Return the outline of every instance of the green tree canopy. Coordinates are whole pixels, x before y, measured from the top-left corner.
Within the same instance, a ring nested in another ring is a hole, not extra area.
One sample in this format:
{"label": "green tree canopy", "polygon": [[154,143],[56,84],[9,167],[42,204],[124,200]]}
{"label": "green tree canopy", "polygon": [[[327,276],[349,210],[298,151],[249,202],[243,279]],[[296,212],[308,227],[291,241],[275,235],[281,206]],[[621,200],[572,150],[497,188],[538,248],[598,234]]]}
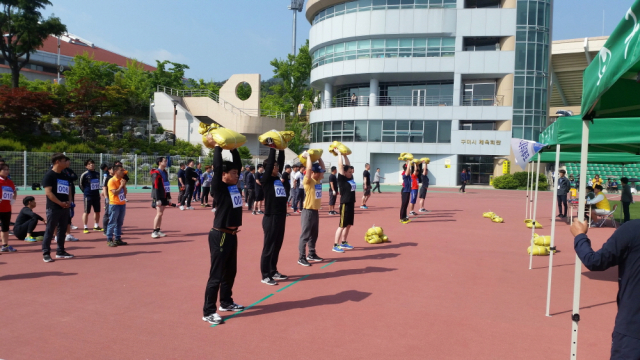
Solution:
{"label": "green tree canopy", "polygon": [[[184,84],[183,80],[185,76],[185,70],[189,69],[189,65],[171,62],[167,60],[161,61],[156,60],[157,66],[157,70],[152,73],[152,86],[154,90],[160,85],[176,89],[184,89]],[[171,69],[167,69],[167,65],[171,65]]]}
{"label": "green tree canopy", "polygon": [[103,87],[113,85],[114,81],[114,75],[120,70],[117,65],[101,61],[94,60],[93,55],[89,55],[86,51],[81,55],[76,55],[74,58],[73,65],[69,68],[71,69],[64,72],[66,85],[70,90],[75,89],[85,84],[90,83],[94,86]]}
{"label": "green tree canopy", "polygon": [[54,16],[44,19],[40,11],[52,3],[47,0],[0,0],[0,32],[3,36],[0,42],[0,50],[4,58],[8,63],[11,70],[13,88],[19,87],[20,71],[30,60],[30,55],[36,51],[50,35],[59,36],[67,31],[66,26],[61,23],[60,19]]}
{"label": "green tree canopy", "polygon": [[278,110],[286,113],[297,112],[298,105],[304,102],[310,102],[313,97],[313,90],[309,84],[310,75],[312,67],[312,60],[309,51],[309,40],[300,48],[297,55],[289,54],[285,60],[274,59],[269,63],[273,66],[274,78],[282,81],[274,84],[271,88],[275,97],[267,96],[263,108],[271,110]]}

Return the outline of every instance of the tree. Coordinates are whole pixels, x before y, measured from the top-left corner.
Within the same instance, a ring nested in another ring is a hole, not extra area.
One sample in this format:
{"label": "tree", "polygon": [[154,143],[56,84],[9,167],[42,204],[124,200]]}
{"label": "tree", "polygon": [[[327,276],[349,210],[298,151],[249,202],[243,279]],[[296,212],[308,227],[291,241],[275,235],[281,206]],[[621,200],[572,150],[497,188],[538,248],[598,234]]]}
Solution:
{"label": "tree", "polygon": [[20,71],[30,60],[30,55],[43,45],[44,40],[50,36],[59,36],[67,31],[66,25],[62,24],[59,18],[52,15],[48,19],[44,19],[40,11],[52,3],[47,0],[0,0],[1,11],[0,16],[0,32],[3,36],[0,42],[0,49],[11,70],[12,79],[11,84],[13,88],[19,87]]}
{"label": "tree", "polygon": [[75,114],[74,120],[82,129],[83,135],[89,127],[89,126],[94,114],[108,98],[105,95],[105,88],[98,85],[98,83],[88,78],[78,80],[76,87],[69,92],[69,102],[67,106],[68,109]]}
{"label": "tree", "polygon": [[[19,133],[27,133],[31,132],[33,126],[41,115],[50,113],[56,111],[56,103],[50,98],[50,94],[46,92],[36,92],[30,91],[23,87],[10,88],[7,86],[0,86],[0,124],[4,129],[4,131]],[[0,130],[0,133],[4,132]]]}
{"label": "tree", "polygon": [[212,81],[206,81],[202,79],[197,80],[189,78],[187,82],[189,89],[196,90],[208,90],[216,94],[219,94],[219,91],[221,86],[219,83]]}
{"label": "tree", "polygon": [[138,114],[142,109],[146,109],[149,104],[149,100],[153,95],[154,90],[152,83],[151,72],[144,70],[142,63],[133,60],[131,61],[127,61],[127,67],[115,74],[115,84],[127,91],[126,99],[128,111],[132,114]]}
{"label": "tree", "polygon": [[273,59],[270,63],[274,68],[273,70],[275,79],[279,79],[282,81],[272,86],[271,89],[275,95],[281,99],[281,103],[279,104],[282,108],[277,110],[287,113],[295,112],[297,117],[297,109],[299,104],[303,102],[311,104],[310,102],[313,97],[313,89],[310,87],[309,82],[312,65],[312,60],[309,51],[309,40],[299,49],[298,55],[289,54],[286,60]]}
{"label": "tree", "polygon": [[310,126],[309,122],[304,119],[300,119],[297,117],[292,118],[288,118],[285,125],[286,129],[295,133],[295,137],[291,141],[288,147],[294,152],[299,154],[304,151],[304,146],[310,143],[310,139],[309,135],[310,131]]}
{"label": "tree", "polygon": [[242,146],[238,148],[238,151],[241,159],[252,159],[253,157],[251,153],[250,152],[249,148],[245,146]]}
{"label": "tree", "polygon": [[[157,65],[156,70],[151,73],[152,79],[152,86],[154,90],[160,85],[175,89],[183,89],[184,85],[183,81],[185,74],[185,70],[190,68],[188,65],[171,62],[167,60],[161,61],[156,60]],[[172,69],[166,69],[167,64],[171,65]]]}
{"label": "tree", "polygon": [[64,72],[66,86],[70,89],[74,89],[92,82],[92,86],[104,87],[113,85],[114,81],[114,75],[119,71],[119,67],[117,65],[101,61],[94,60],[93,55],[89,55],[86,51],[81,55],[75,55],[73,65],[69,68],[71,69]]}

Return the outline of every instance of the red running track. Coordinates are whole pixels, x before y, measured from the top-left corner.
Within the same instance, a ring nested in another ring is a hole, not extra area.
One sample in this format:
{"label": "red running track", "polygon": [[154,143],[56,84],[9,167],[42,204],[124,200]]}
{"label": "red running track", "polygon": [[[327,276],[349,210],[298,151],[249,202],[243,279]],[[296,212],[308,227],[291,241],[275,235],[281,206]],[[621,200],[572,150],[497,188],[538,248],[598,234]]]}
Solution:
{"label": "red running track", "polygon": [[[207,236],[214,215],[207,208],[190,211],[167,209],[163,226],[166,238],[153,240],[150,236],[153,215],[148,194],[131,194],[125,222],[125,238],[131,245],[109,249],[102,234],[73,232],[82,241],[68,244],[67,250],[77,258],[43,263],[39,245],[10,240],[18,252],[0,255],[1,359],[194,359],[217,358],[252,359],[262,358],[443,359],[564,359],[569,357],[574,254],[568,225],[559,223],[551,309],[552,317],[545,317],[548,257],[534,257],[534,270],[528,270],[527,248],[531,231],[524,226],[524,191],[473,190],[461,195],[450,189],[430,192],[426,201],[431,212],[406,225],[399,224],[399,193],[373,194],[369,210],[356,209],[356,220],[349,240],[357,248],[342,255],[330,251],[339,217],[327,215],[327,204],[322,211],[318,254],[327,260],[308,268],[297,265],[297,243],[300,230],[299,215],[289,217],[278,270],[292,278],[273,288],[260,282],[259,262],[262,245],[261,217],[244,212],[244,225],[239,236],[239,268],[234,290],[234,301],[247,306],[275,294],[215,328],[201,320],[203,299],[209,264]],[[578,356],[582,359],[608,359],[615,312],[617,268],[601,273],[589,273],[584,269]],[[551,211],[551,192],[540,193],[539,219],[545,227],[537,233],[549,235]],[[382,226],[392,242],[373,246],[364,242],[364,233],[371,225]],[[591,229],[592,241],[598,249],[613,229]],[[494,211],[506,220],[502,225],[481,217],[484,211]],[[309,276],[282,291],[276,292],[305,275]],[[43,196],[36,211],[43,214]]]}

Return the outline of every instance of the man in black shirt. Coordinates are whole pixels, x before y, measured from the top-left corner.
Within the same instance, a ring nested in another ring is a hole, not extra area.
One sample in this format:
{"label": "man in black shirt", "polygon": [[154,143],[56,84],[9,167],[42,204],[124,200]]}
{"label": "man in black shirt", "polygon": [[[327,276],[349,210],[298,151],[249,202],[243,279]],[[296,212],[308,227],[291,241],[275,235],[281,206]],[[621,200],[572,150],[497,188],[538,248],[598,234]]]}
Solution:
{"label": "man in black shirt", "polygon": [[254,211],[255,195],[255,166],[251,165],[247,174],[245,178],[245,185],[247,193],[246,198],[247,205],[249,210],[251,210],[253,215],[256,215],[256,212]]}
{"label": "man in black shirt", "polygon": [[84,210],[83,215],[84,233],[88,234],[89,230],[87,225],[89,214],[93,208],[94,214],[94,224],[93,231],[104,231],[99,225],[100,214],[101,210],[100,197],[100,174],[95,171],[95,164],[92,159],[88,159],[85,163],[85,168],[88,170],[81,174],[80,179],[80,187],[83,191],[84,197]]}
{"label": "man in black shirt", "polygon": [[[203,310],[203,320],[213,324],[219,324],[223,322],[221,317],[216,313],[216,304],[218,291],[220,291],[220,311],[242,311],[244,307],[233,302],[232,295],[232,290],[237,270],[237,232],[242,223],[242,197],[237,186],[240,171],[242,166],[238,149],[231,150],[233,162],[223,161],[222,156],[222,148],[215,145],[213,163],[215,170],[212,181],[211,190],[217,203],[217,210],[215,214],[214,222],[208,238],[210,251],[211,266],[205,293],[205,300]],[[208,141],[213,142],[211,137]]]}
{"label": "man in black shirt", "polygon": [[178,200],[178,204],[182,205],[183,203],[183,199],[185,195],[186,185],[185,169],[186,165],[184,163],[180,163],[179,166],[180,169],[178,170],[177,174],[179,190]]}
{"label": "man in black shirt", "polygon": [[365,167],[365,169],[363,173],[363,190],[362,205],[359,207],[362,209],[368,209],[366,203],[371,193],[371,184],[370,171],[369,173],[370,168],[370,164],[366,162]]}
{"label": "man in black shirt", "polygon": [[46,221],[39,215],[33,212],[33,210],[36,206],[36,202],[34,196],[26,196],[23,200],[24,207],[20,212],[15,222],[13,230],[14,234],[18,239],[27,241],[28,242],[35,242],[43,239],[44,235],[44,232],[36,232],[34,231],[39,221],[42,221],[46,226]]}
{"label": "man in black shirt", "polygon": [[[185,170],[185,178],[186,182],[185,193],[180,204],[180,210],[195,210],[191,205],[192,198],[196,183],[199,177],[197,173],[194,168],[194,160],[188,160],[187,164],[187,168]],[[186,209],[185,206],[185,202],[186,204]]]}
{"label": "man in black shirt", "polygon": [[338,175],[337,179],[341,197],[340,200],[340,223],[335,235],[333,251],[343,253],[345,249],[349,250],[354,248],[347,241],[350,228],[354,223],[355,210],[354,209],[356,189],[356,184],[353,178],[354,167],[350,166],[350,162],[347,155],[342,155],[338,154]]}
{"label": "man in black shirt", "polygon": [[259,163],[257,167],[257,172],[254,174],[255,178],[255,197],[254,214],[265,214],[262,210],[262,203],[264,200],[264,193],[262,181],[262,178],[264,174],[264,167]]}
{"label": "man in black shirt", "polygon": [[429,184],[428,169],[428,165],[426,161],[422,161],[422,165],[421,182],[422,182],[420,190],[419,189],[420,207],[419,212],[429,212],[424,208],[424,204],[426,197],[427,193]]}
{"label": "man in black shirt", "polygon": [[57,228],[57,245],[56,258],[73,258],[73,255],[66,252],[64,248],[65,240],[65,235],[70,219],[70,209],[71,205],[70,198],[70,182],[67,176],[63,172],[67,165],[69,158],[59,152],[52,156],[51,161],[53,165],[52,169],[47,172],[42,181],[46,196],[46,211],[47,223],[42,248],[44,262],[54,262],[50,255],[50,247],[54,232]]}
{"label": "man in black shirt", "polygon": [[289,165],[285,165],[285,168],[283,173],[282,174],[281,180],[286,192],[288,205],[286,206],[289,206],[289,202],[291,190],[291,183],[290,183],[292,167]]}
{"label": "man in black shirt", "polygon": [[284,150],[279,150],[278,158],[276,163],[276,148],[270,148],[269,157],[264,162],[265,172],[261,178],[265,199],[265,212],[262,224],[264,235],[264,242],[260,266],[262,275],[262,283],[269,285],[277,285],[276,280],[284,280],[289,277],[278,272],[277,268],[277,264],[285,233],[287,209],[287,194],[284,185],[278,176],[279,170],[283,168],[285,159]]}
{"label": "man in black shirt", "polygon": [[337,199],[338,187],[337,176],[336,178],[337,169],[334,165],[331,168],[331,174],[329,177],[329,186],[330,184],[329,193],[329,215],[335,215],[339,214],[335,211],[335,204]]}
{"label": "man in black shirt", "polygon": [[574,237],[574,248],[582,263],[591,271],[603,271],[613,266],[618,266],[618,284],[619,288],[617,298],[618,312],[616,316],[614,329],[612,337],[611,359],[640,359],[640,301],[640,220],[634,220],[625,223],[613,233],[601,249],[596,252],[592,249],[590,240],[587,236],[588,226],[586,222],[574,220],[570,230]]}

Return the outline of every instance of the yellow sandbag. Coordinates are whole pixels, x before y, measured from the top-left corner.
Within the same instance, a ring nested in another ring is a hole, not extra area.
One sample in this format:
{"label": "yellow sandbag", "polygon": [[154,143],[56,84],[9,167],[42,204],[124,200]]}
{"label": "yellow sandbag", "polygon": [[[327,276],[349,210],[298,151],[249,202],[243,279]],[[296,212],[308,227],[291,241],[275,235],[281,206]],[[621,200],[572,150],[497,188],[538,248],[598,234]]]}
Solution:
{"label": "yellow sandbag", "polygon": [[495,216],[491,218],[491,221],[497,223],[502,223],[504,222],[503,218],[502,218],[498,216]]}
{"label": "yellow sandbag", "polygon": [[376,228],[369,228],[366,233],[365,237],[375,235],[377,235],[377,233],[375,229]]}
{"label": "yellow sandbag", "polygon": [[380,227],[373,227],[370,229],[374,230],[375,234],[379,236],[382,236],[383,234],[383,229]]}
{"label": "yellow sandbag", "polygon": [[372,236],[365,237],[365,240],[370,244],[375,244],[382,243],[383,241],[380,237],[376,235],[372,235]]}
{"label": "yellow sandbag", "polygon": [[[545,256],[549,255],[550,251],[549,248],[542,246],[535,246],[534,244],[533,249],[533,255],[536,256]],[[531,245],[527,250],[528,254],[531,254]]]}
{"label": "yellow sandbag", "polygon": [[[312,162],[313,163],[314,163],[320,159],[323,153],[323,149],[311,149],[306,151],[309,155]],[[298,157],[303,167],[306,167],[306,161],[307,159],[302,156],[302,154],[301,153]]]}
{"label": "yellow sandbag", "polygon": [[526,219],[524,220],[525,224],[531,223],[533,220],[531,219]]}
{"label": "yellow sandbag", "polygon": [[280,150],[284,150],[288,147],[288,143],[294,138],[295,134],[293,131],[283,131],[271,130],[263,134],[258,137],[259,142],[268,147],[267,139],[270,138],[273,140],[276,149]]}
{"label": "yellow sandbag", "polygon": [[383,235],[381,239],[384,241],[382,242],[388,242],[388,236],[384,235]]}
{"label": "yellow sandbag", "polygon": [[398,160],[402,161],[413,160],[414,157],[413,156],[411,153],[401,153],[398,159]]}
{"label": "yellow sandbag", "polygon": [[339,141],[334,141],[329,147],[329,152],[333,154],[335,156],[339,155],[337,154],[339,153],[343,155],[351,155],[352,153],[350,149]]}
{"label": "yellow sandbag", "polygon": [[[543,228],[542,225],[538,222],[536,222],[535,228],[537,229],[541,229]],[[530,222],[526,224],[527,228],[531,229],[533,225],[532,226],[532,222]]]}
{"label": "yellow sandbag", "polygon": [[551,241],[551,237],[549,236],[537,236],[539,237],[534,237],[534,244],[540,246],[550,246]]}
{"label": "yellow sandbag", "polygon": [[425,158],[421,158],[420,160],[421,162],[423,161],[427,164],[431,163],[430,162],[430,159],[426,157]]}
{"label": "yellow sandbag", "polygon": [[217,145],[223,149],[230,150],[236,149],[246,143],[246,138],[245,136],[230,129],[220,127],[216,124],[208,125],[200,122],[199,128],[199,132],[202,136],[202,141],[207,148],[213,148]]}
{"label": "yellow sandbag", "polygon": [[484,214],[483,212],[483,217],[486,218],[491,218],[495,216],[496,214],[493,212],[485,212]]}

